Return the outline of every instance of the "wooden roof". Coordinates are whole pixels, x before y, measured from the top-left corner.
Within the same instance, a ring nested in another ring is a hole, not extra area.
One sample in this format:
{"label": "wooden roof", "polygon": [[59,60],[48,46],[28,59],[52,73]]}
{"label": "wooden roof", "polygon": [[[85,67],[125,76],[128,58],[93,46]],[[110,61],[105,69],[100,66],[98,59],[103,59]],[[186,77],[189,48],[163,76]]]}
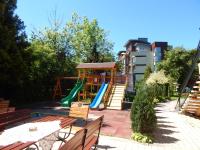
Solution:
{"label": "wooden roof", "polygon": [[82,63],[80,64],[75,68],[80,69],[111,69],[115,68],[115,62],[106,62],[102,63]]}

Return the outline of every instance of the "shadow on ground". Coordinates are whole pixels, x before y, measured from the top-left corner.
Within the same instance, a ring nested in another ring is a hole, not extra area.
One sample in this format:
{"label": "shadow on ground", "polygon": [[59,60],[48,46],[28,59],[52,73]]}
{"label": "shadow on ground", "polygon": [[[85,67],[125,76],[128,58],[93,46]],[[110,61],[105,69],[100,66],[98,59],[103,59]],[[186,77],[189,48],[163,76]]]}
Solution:
{"label": "shadow on ground", "polygon": [[[157,111],[156,109],[157,121],[157,126],[153,134],[154,138],[154,142],[156,143],[165,144],[175,143],[180,140],[179,139],[172,137],[172,134],[177,132],[173,130],[177,127],[174,127],[172,122],[167,121],[168,119],[168,118],[164,116],[160,116],[160,113],[158,112],[162,111],[158,109]],[[160,106],[162,106],[161,104]]]}
{"label": "shadow on ground", "polygon": [[97,148],[103,149],[107,150],[108,149],[112,149],[117,147],[113,147],[108,145],[97,145]]}

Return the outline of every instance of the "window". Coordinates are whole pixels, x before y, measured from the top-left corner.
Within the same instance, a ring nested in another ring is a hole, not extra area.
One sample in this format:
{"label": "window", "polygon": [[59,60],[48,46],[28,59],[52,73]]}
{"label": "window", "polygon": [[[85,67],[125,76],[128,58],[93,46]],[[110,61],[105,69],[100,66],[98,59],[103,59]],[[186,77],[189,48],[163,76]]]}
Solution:
{"label": "window", "polygon": [[136,61],[136,57],[134,55],[132,58],[132,63],[133,65]]}

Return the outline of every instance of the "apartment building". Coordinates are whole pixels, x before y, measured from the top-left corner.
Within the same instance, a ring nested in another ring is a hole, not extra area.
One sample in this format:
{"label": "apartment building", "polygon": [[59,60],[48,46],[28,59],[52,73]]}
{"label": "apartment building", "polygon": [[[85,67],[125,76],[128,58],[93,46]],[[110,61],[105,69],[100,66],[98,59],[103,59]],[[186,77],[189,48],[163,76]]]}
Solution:
{"label": "apartment building", "polygon": [[128,80],[129,80],[128,84],[127,91],[132,92],[134,92],[134,88],[136,81],[137,81],[143,78],[144,73],[145,69],[148,65],[154,70],[156,69],[156,64],[164,58],[164,52],[167,48],[167,42],[154,42],[153,44],[149,43],[147,38],[140,38],[136,39],[128,40],[126,44],[124,46],[126,49],[126,51],[120,51],[118,54],[118,58],[124,65],[124,69],[123,74],[129,75],[128,76]]}

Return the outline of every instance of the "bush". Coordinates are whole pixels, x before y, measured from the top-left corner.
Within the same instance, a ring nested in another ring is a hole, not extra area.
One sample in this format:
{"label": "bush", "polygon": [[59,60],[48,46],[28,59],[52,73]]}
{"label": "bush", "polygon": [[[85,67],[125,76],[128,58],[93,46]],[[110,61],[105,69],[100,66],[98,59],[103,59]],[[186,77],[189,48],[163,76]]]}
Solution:
{"label": "bush", "polygon": [[130,93],[127,92],[125,95],[125,100],[129,102],[132,102],[134,98],[134,94]]}
{"label": "bush", "polygon": [[133,133],[131,137],[133,140],[143,143],[153,143],[153,139],[152,136],[151,136],[144,134],[139,133],[135,132],[137,133]]}
{"label": "bush", "polygon": [[169,87],[170,89],[171,78],[165,75],[164,71],[162,69],[161,71],[155,72],[151,74],[150,75],[148,79],[146,80],[146,84],[149,86],[151,86],[153,91],[152,93],[157,100],[159,100],[159,102],[161,102],[166,101],[164,100],[170,96],[170,92]]}
{"label": "bush", "polygon": [[147,86],[146,84],[142,84],[144,85],[140,87],[137,91],[134,101],[132,105],[131,111],[132,129],[134,132],[145,133],[151,133],[155,127],[156,125],[156,117],[154,107],[155,106],[154,101],[154,91],[151,86]]}

